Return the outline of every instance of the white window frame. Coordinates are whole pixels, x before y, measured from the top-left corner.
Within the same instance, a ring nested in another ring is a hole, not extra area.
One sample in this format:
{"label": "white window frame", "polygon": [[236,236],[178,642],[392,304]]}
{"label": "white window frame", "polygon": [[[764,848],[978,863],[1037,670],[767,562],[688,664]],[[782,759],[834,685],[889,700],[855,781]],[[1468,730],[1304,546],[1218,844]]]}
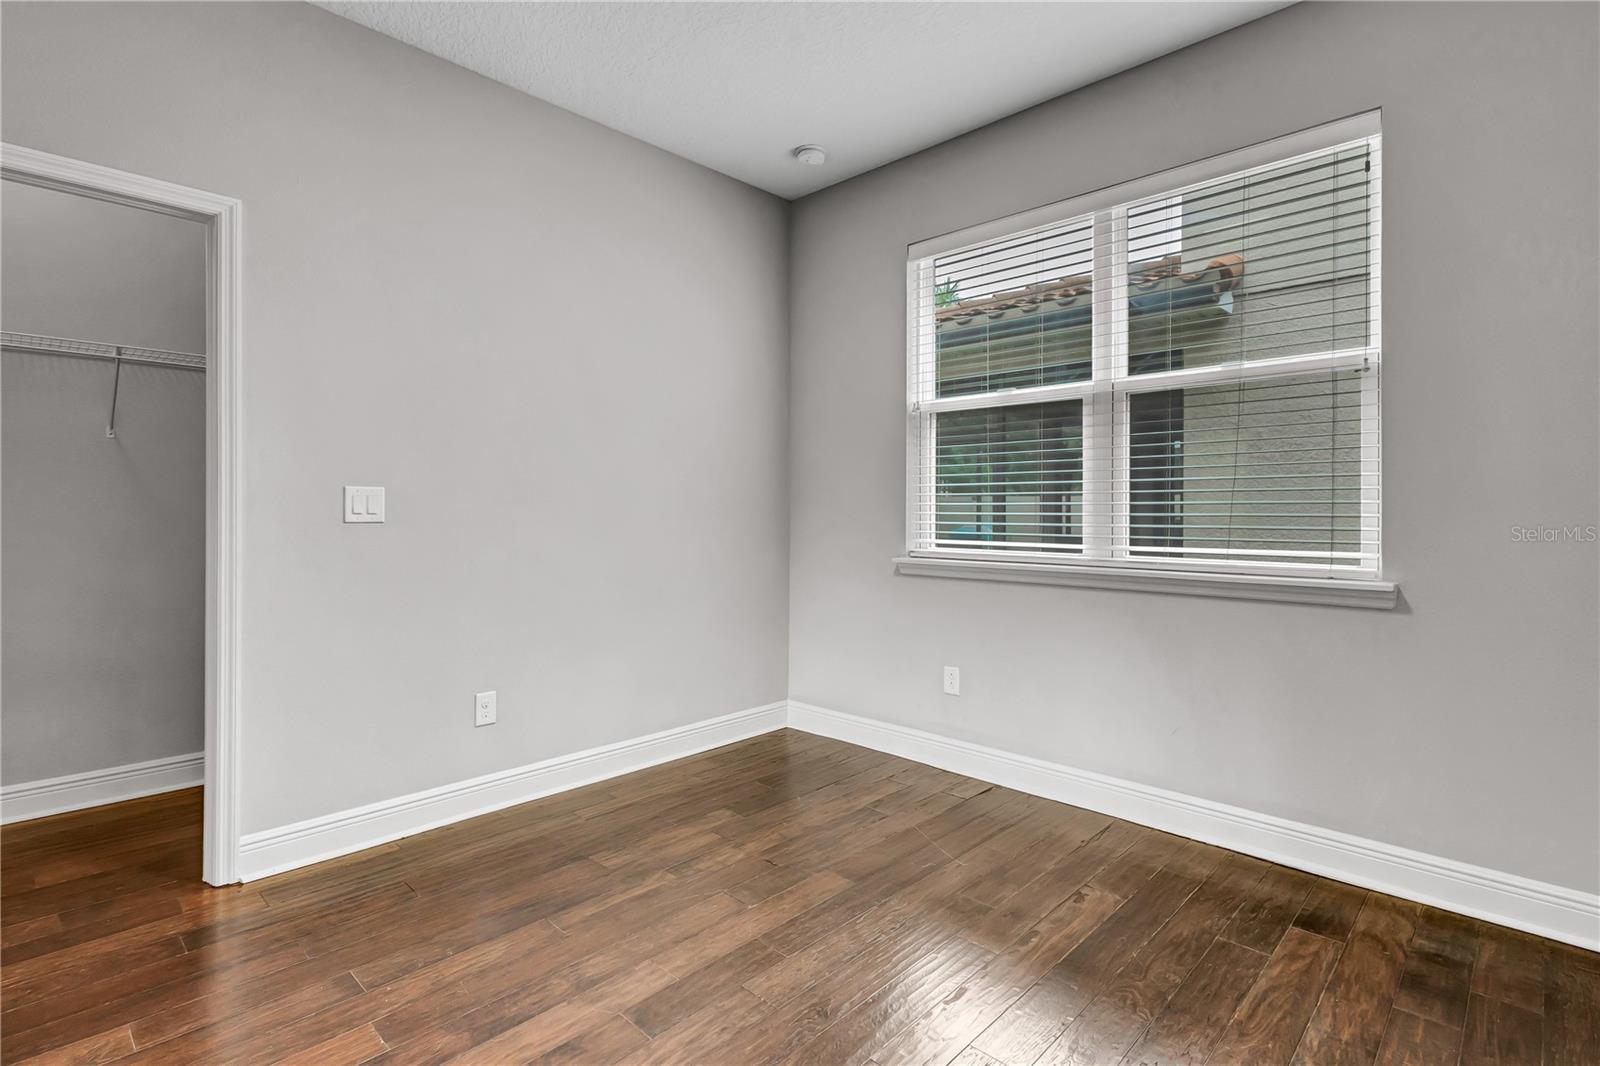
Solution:
{"label": "white window frame", "polygon": [[[908,248],[906,554],[895,560],[900,573],[1186,593],[1387,608],[1396,605],[1397,586],[1382,574],[1379,379],[1381,360],[1381,122],[1375,111],[914,244]],[[1178,194],[1190,187],[1363,141],[1371,141],[1373,170],[1369,211],[1370,329],[1364,345],[1323,352],[1128,375],[1127,249],[1128,205],[1151,197]],[[1129,543],[1129,401],[1137,393],[1341,370],[1362,374],[1362,410],[1370,413],[1361,428],[1361,564],[1312,572],[1299,563],[1195,558],[1143,558]],[[936,396],[935,306],[924,294],[932,292],[934,259],[1008,237],[1093,216],[1094,271],[1091,380],[947,397]],[[1081,399],[1085,470],[1111,467],[1112,478],[1084,477],[1082,550],[1075,553],[972,549],[933,545],[929,492],[934,492],[933,418],[941,412]]]}

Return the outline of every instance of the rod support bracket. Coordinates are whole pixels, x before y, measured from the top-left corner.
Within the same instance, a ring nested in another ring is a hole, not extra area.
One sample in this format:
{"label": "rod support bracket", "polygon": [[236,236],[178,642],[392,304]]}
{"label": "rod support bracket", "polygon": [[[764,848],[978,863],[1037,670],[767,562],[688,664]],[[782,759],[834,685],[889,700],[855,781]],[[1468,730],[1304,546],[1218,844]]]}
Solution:
{"label": "rod support bracket", "polygon": [[107,439],[116,439],[115,422],[117,402],[120,385],[120,374],[122,363],[121,349],[117,348],[114,360],[114,374],[110,408],[105,433]]}

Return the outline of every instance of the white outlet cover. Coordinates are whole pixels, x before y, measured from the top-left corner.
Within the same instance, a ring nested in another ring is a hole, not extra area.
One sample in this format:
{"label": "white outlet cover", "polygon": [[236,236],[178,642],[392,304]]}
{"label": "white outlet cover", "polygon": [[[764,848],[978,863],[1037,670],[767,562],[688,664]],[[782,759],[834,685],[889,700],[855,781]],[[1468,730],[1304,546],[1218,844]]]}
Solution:
{"label": "white outlet cover", "polygon": [[960,695],[960,671],[958,667],[946,666],[943,669],[943,689],[946,694],[955,695]]}
{"label": "white outlet cover", "polygon": [[497,720],[497,692],[493,691],[476,693],[474,703],[474,725],[478,727],[495,724]]}

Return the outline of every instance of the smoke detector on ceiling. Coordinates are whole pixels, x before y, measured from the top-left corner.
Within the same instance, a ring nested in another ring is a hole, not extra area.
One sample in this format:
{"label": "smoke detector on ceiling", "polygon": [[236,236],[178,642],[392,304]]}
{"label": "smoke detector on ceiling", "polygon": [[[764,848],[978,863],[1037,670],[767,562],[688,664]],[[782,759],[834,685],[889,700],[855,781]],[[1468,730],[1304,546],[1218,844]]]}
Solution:
{"label": "smoke detector on ceiling", "polygon": [[812,144],[798,146],[792,150],[792,154],[796,161],[804,165],[813,166],[819,166],[826,162],[827,152],[820,146]]}

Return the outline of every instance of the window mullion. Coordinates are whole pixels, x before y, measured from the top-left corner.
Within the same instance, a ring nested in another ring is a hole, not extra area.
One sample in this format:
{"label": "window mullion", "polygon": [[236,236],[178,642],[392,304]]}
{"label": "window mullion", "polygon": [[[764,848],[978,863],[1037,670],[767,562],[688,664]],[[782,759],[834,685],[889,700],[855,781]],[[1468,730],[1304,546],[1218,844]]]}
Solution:
{"label": "window mullion", "polygon": [[945,397],[936,397],[914,405],[915,409],[927,413],[938,413],[969,410],[983,410],[1011,406],[1043,404],[1084,398],[1094,391],[1095,385],[1090,380],[1024,389],[1007,389],[990,392],[968,393]]}
{"label": "window mullion", "polygon": [[1375,348],[1353,348],[1349,349],[1255,360],[1219,362],[1207,365],[1129,375],[1119,381],[1119,391],[1126,393],[1162,391],[1294,376],[1320,372],[1362,371],[1379,362],[1381,353]]}
{"label": "window mullion", "polygon": [[1127,373],[1127,209],[1119,207],[1095,214],[1092,341],[1094,390],[1084,406],[1084,546],[1087,557],[1111,558],[1123,553],[1126,543],[1126,421],[1119,416],[1116,383]]}

